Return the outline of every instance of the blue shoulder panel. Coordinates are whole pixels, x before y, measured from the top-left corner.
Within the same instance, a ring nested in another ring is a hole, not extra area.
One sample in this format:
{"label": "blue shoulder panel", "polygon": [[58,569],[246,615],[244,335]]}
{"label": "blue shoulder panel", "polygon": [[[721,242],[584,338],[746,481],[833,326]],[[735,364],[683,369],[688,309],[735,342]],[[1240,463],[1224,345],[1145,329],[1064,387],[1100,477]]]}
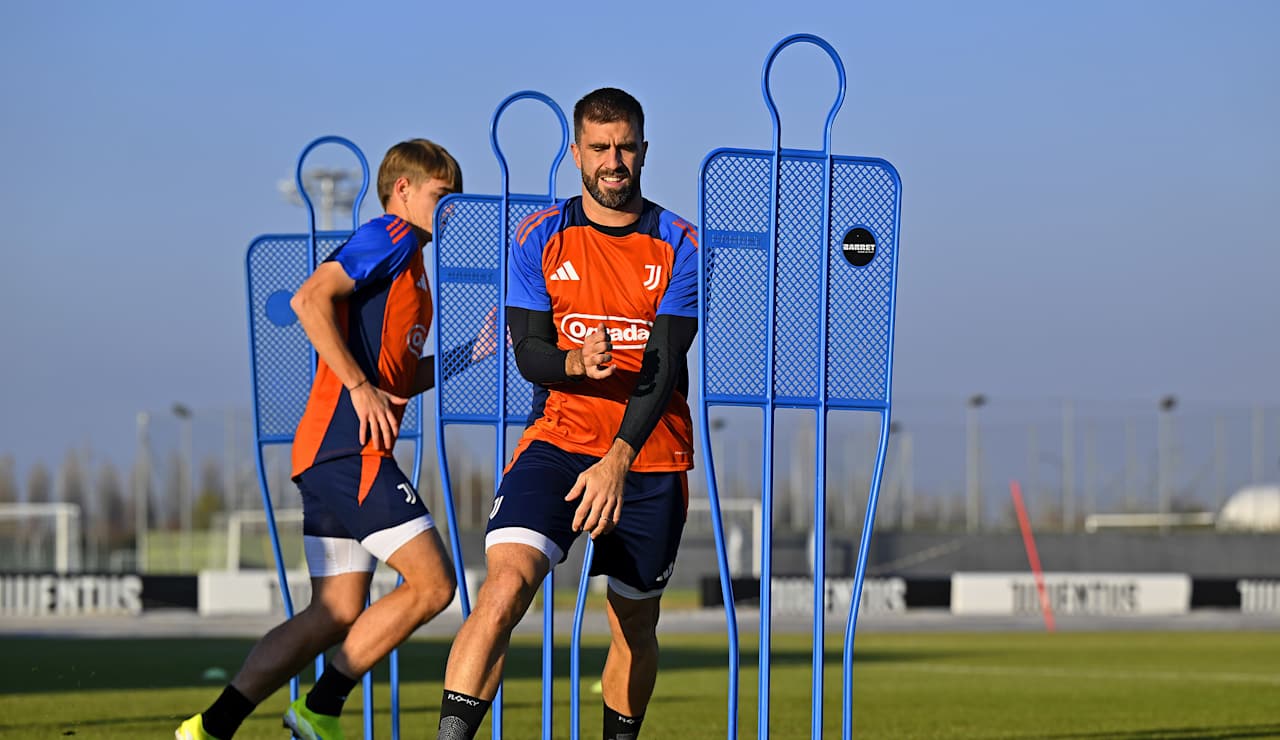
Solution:
{"label": "blue shoulder panel", "polygon": [[551,305],[542,268],[542,253],[550,237],[559,227],[562,217],[562,203],[537,212],[528,217],[517,227],[515,241],[511,244],[508,259],[508,274],[506,306],[539,311],[551,311]]}
{"label": "blue shoulder panel", "polygon": [[669,211],[663,210],[659,218],[659,237],[671,246],[674,251],[672,273],[666,291],[658,308],[658,313],[693,318],[698,317],[698,245],[696,228],[692,224]]}
{"label": "blue shoulder panel", "polygon": [[391,215],[384,215],[361,226],[328,260],[340,263],[348,276],[355,280],[357,291],[371,283],[399,272],[404,268],[412,254],[419,248],[416,236],[407,221]]}

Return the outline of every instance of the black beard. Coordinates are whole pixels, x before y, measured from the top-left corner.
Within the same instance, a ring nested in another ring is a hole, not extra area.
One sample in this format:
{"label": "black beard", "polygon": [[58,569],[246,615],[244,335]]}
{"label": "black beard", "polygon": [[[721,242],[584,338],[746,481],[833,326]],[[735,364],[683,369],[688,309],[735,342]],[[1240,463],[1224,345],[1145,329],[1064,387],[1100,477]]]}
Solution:
{"label": "black beard", "polygon": [[[630,202],[636,193],[634,181],[630,176],[629,171],[625,166],[612,171],[599,170],[593,175],[588,175],[584,172],[582,177],[585,188],[598,204],[609,209],[618,209]],[[598,186],[598,179],[605,175],[627,177],[627,184],[621,188],[605,191]]]}

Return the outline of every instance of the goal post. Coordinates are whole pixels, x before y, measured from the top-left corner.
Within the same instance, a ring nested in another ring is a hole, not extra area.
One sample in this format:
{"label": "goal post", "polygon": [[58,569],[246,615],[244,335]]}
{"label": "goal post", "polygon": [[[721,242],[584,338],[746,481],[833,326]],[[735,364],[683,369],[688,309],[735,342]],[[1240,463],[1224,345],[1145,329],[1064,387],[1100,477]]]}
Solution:
{"label": "goal post", "polygon": [[[736,575],[745,575],[748,571],[751,577],[760,578],[761,568],[762,538],[761,540],[763,510],[761,501],[757,499],[738,499],[722,498],[719,502],[726,542],[726,551],[730,572]],[[690,498],[688,508],[685,530],[686,534],[713,536],[711,500],[702,498]]]}
{"label": "goal post", "polygon": [[[267,513],[261,509],[239,509],[226,513],[226,549],[225,568],[229,571],[237,571],[241,569],[244,546],[253,542],[259,542],[262,548],[268,552],[267,563],[261,567],[267,568],[271,566],[269,553],[270,543],[270,535],[267,525]],[[296,555],[300,555],[303,514],[302,509],[275,509],[274,516],[283,551],[294,548],[284,548],[286,541],[293,541],[295,537],[300,547],[294,551]],[[290,559],[288,552],[282,552],[286,559]]]}
{"label": "goal post", "polygon": [[81,569],[82,518],[80,505],[71,503],[0,503],[0,570],[37,571],[53,571],[61,575]]}

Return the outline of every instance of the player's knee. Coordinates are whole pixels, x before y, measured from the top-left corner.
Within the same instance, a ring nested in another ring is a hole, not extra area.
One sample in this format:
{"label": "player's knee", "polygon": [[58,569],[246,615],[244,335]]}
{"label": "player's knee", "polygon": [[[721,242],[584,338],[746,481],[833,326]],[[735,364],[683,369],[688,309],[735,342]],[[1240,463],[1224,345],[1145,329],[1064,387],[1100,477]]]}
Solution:
{"label": "player's knee", "polygon": [[421,615],[421,621],[425,622],[446,609],[453,601],[456,595],[456,583],[452,574],[448,574],[445,578],[438,580],[419,589],[419,607]]}
{"label": "player's knee", "polygon": [[509,631],[520,621],[531,603],[536,587],[526,583],[518,573],[505,571],[490,572],[481,590],[476,609],[470,618],[477,618],[491,629],[498,631]]}
{"label": "player's knee", "polygon": [[347,604],[313,603],[307,607],[313,627],[316,632],[325,636],[332,642],[337,642],[342,640],[363,611],[363,605],[357,604]]}
{"label": "player's knee", "polygon": [[611,650],[627,660],[631,665],[656,665],[658,661],[659,647],[655,631],[634,630],[626,632],[615,632],[613,636]]}
{"label": "player's knee", "polygon": [[620,638],[632,652],[651,652],[656,654],[657,648],[656,628],[657,620],[657,615],[655,611],[648,609],[637,609],[633,610],[616,610],[615,614],[617,618],[618,630],[614,638]]}
{"label": "player's knee", "polygon": [[433,573],[412,574],[400,587],[410,600],[412,614],[420,623],[429,620],[449,606],[456,594],[456,581],[453,573],[446,569]]}

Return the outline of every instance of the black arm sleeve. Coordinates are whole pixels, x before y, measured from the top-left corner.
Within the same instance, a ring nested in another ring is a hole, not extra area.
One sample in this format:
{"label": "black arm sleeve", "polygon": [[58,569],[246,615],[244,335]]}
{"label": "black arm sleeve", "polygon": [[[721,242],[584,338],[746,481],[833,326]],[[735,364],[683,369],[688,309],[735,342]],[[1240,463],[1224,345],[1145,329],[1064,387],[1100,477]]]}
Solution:
{"label": "black arm sleeve", "polygon": [[687,354],[697,331],[697,319],[661,314],[656,318],[645,348],[637,385],[630,398],[616,438],[623,440],[638,452],[660,420],[678,380],[686,371]]}
{"label": "black arm sleeve", "polygon": [[551,311],[537,311],[507,306],[506,315],[513,348],[518,367],[522,375],[531,382],[539,384],[557,383],[573,380],[566,372],[565,365],[568,351],[557,348],[557,335]]}
{"label": "black arm sleeve", "polygon": [[[470,358],[474,348],[475,340],[461,344],[445,352],[445,365],[446,371],[445,380],[452,378],[470,365]],[[420,358],[420,371],[426,375],[426,386],[419,392],[425,392],[434,388],[435,368],[435,355],[429,355]]]}

